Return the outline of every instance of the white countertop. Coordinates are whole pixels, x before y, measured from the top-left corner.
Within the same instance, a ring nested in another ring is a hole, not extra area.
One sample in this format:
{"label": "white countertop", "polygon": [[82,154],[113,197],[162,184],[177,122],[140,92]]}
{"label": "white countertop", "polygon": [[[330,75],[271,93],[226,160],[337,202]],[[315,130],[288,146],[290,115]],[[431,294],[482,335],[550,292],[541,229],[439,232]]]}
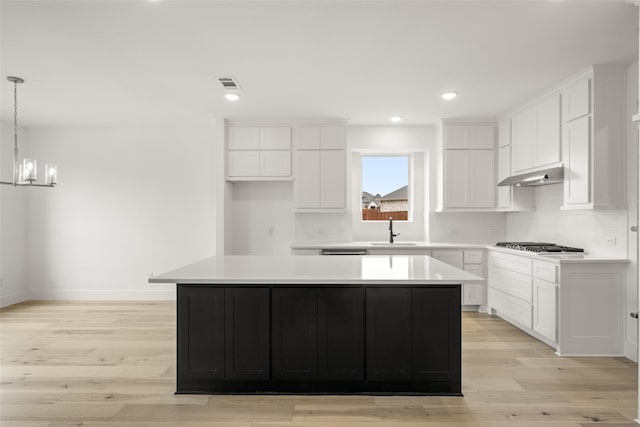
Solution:
{"label": "white countertop", "polygon": [[373,242],[367,241],[344,242],[338,243],[329,243],[299,242],[291,245],[291,249],[372,249],[379,248],[418,249],[484,249],[493,243],[477,243],[473,244],[467,243],[428,242],[426,241],[413,241],[407,242],[399,240],[392,244],[382,240]]}
{"label": "white countertop", "polygon": [[216,284],[323,284],[330,285],[353,284],[375,284],[382,285],[399,284],[404,285],[455,284],[482,281],[482,278],[424,255],[310,256],[277,256],[237,255],[213,257],[149,278],[149,283]]}
{"label": "white countertop", "polygon": [[574,263],[628,263],[629,259],[593,255],[589,254],[569,253],[560,253],[552,255],[538,254],[530,252],[499,247],[493,245],[485,247],[490,250],[530,258],[541,261],[545,261],[563,264]]}

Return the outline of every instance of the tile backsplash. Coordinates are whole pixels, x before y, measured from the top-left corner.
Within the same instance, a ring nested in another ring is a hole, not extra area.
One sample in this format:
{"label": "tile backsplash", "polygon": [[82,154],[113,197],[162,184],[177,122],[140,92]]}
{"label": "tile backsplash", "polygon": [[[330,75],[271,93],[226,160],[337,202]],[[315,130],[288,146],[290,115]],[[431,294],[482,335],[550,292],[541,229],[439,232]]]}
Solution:
{"label": "tile backsplash", "polygon": [[563,185],[548,185],[535,188],[535,201],[536,211],[511,213],[507,213],[507,241],[542,241],[583,248],[588,252],[595,255],[627,257],[627,239],[628,219],[627,210],[587,210],[565,211],[560,210],[563,197]]}

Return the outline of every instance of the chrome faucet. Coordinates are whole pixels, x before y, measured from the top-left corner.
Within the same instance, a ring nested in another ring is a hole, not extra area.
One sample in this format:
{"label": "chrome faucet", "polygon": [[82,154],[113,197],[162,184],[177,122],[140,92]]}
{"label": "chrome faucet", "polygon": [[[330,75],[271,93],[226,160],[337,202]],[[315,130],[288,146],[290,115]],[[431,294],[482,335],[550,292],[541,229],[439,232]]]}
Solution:
{"label": "chrome faucet", "polygon": [[393,218],[391,217],[389,217],[389,228],[390,234],[389,239],[389,243],[394,243],[394,237],[398,236],[401,233],[394,234],[393,231]]}

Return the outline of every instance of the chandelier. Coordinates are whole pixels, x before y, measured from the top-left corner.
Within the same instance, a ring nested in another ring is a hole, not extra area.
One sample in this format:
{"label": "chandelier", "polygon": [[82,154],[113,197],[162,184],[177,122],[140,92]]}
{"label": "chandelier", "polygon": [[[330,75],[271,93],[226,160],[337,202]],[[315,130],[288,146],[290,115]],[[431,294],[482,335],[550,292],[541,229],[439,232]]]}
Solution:
{"label": "chandelier", "polygon": [[45,184],[40,184],[36,183],[37,179],[37,163],[35,159],[24,158],[21,164],[19,161],[18,142],[17,107],[17,85],[24,83],[23,79],[18,77],[8,76],[7,79],[14,84],[14,148],[13,173],[11,181],[0,181],[0,184],[18,186],[54,187],[57,183],[57,166],[54,164],[46,164],[44,169],[45,175]]}

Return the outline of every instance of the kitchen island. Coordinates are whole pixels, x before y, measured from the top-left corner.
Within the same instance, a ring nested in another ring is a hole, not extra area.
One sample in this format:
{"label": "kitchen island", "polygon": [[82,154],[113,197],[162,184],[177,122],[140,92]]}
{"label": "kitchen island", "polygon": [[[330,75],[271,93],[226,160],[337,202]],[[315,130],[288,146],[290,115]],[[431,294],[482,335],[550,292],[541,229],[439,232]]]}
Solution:
{"label": "kitchen island", "polygon": [[149,279],[149,283],[177,283],[177,393],[308,393],[461,395],[461,285],[466,282],[477,281],[478,277],[427,256],[393,256],[298,257],[292,256],[229,256],[213,257]]}

